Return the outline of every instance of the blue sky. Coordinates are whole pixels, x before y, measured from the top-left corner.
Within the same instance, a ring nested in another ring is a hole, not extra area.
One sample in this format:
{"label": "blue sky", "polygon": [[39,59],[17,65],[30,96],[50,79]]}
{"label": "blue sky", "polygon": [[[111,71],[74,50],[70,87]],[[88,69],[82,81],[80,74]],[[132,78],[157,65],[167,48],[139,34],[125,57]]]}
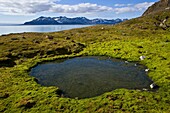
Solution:
{"label": "blue sky", "polygon": [[134,18],[140,16],[145,10],[155,2],[160,1],[158,0],[134,0],[136,1],[128,0],[70,0],[27,0],[0,0],[0,23],[23,23],[30,20],[34,19],[40,16],[49,16],[54,17],[59,16],[76,17],[81,16],[86,17],[91,19],[98,18],[114,19],[119,18],[123,19],[124,18],[129,18],[127,19]]}

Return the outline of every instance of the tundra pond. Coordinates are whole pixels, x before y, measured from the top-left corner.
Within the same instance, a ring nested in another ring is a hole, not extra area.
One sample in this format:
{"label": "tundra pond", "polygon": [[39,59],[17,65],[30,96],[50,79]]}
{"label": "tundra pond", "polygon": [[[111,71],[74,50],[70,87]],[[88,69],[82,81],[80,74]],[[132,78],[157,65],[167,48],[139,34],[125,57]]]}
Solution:
{"label": "tundra pond", "polygon": [[87,98],[97,96],[110,91],[121,88],[134,89],[148,89],[150,84],[153,82],[147,77],[147,73],[143,70],[145,70],[145,66],[139,65],[133,62],[128,62],[123,60],[110,58],[106,57],[96,56],[87,56],[85,57],[79,57],[68,59],[61,59],[54,62],[51,62],[40,64],[35,67],[31,69],[30,75],[31,75],[37,78],[38,82],[42,85],[47,86],[55,86],[59,87],[62,91],[64,97],[77,98],[75,97],[82,98]]}

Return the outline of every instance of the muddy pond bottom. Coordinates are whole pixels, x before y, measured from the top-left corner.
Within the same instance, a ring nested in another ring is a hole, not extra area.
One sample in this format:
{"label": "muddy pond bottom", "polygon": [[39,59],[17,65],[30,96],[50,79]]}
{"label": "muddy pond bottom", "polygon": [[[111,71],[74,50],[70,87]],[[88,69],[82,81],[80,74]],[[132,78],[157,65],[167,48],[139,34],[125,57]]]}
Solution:
{"label": "muddy pond bottom", "polygon": [[116,59],[110,59],[107,57],[75,57],[77,58],[65,59],[57,60],[57,61],[40,64],[35,67],[31,69],[30,75],[35,77],[38,81],[38,83],[44,86],[55,86],[60,87],[58,88],[62,90],[64,97],[74,98],[78,97],[79,98],[87,98],[94,97],[113,90],[121,88],[134,89],[141,89],[145,88],[148,89],[150,84],[153,82],[147,77],[147,73],[144,71],[145,67],[141,65],[137,65],[134,63],[128,63],[122,60]]}

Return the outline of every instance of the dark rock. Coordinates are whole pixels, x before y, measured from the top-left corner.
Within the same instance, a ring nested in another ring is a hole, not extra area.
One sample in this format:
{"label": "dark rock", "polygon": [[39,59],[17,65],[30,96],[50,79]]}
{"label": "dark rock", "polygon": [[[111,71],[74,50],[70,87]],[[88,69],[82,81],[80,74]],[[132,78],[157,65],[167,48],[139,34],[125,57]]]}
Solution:
{"label": "dark rock", "polygon": [[46,38],[50,40],[53,40],[54,37],[49,35],[46,35]]}
{"label": "dark rock", "polygon": [[37,103],[35,101],[29,100],[24,99],[24,100],[21,101],[19,107],[31,108]]}
{"label": "dark rock", "polygon": [[13,59],[8,58],[6,59],[0,59],[0,67],[13,67],[15,64],[16,66],[16,64]]}
{"label": "dark rock", "polygon": [[5,94],[0,94],[0,98],[8,98],[9,96],[9,94],[7,93],[3,93]]}
{"label": "dark rock", "polygon": [[137,48],[143,48],[143,46],[137,46]]}
{"label": "dark rock", "polygon": [[23,36],[22,38],[25,39],[27,38]]}
{"label": "dark rock", "polygon": [[65,40],[69,40],[70,38],[71,37],[66,37]]}
{"label": "dark rock", "polygon": [[1,36],[8,36],[6,34],[2,34]]}
{"label": "dark rock", "polygon": [[65,54],[71,54],[71,53],[67,48],[61,47],[63,48],[57,48],[56,51],[60,54],[64,55]]}
{"label": "dark rock", "polygon": [[57,95],[58,94],[61,98],[62,97],[64,96],[64,92],[62,90],[58,89],[55,91]]}
{"label": "dark rock", "polygon": [[168,77],[165,78],[169,80],[170,80],[170,76]]}
{"label": "dark rock", "polygon": [[154,83],[153,83],[151,84],[150,85],[151,90],[152,89],[156,89],[160,87]]}
{"label": "dark rock", "polygon": [[83,47],[84,47],[86,46],[80,43],[76,43],[80,46]]}
{"label": "dark rock", "polygon": [[124,36],[128,35],[126,33],[122,33],[123,37]]}
{"label": "dark rock", "polygon": [[138,51],[138,53],[144,53],[142,51]]}
{"label": "dark rock", "polygon": [[11,38],[11,40],[20,40],[17,38]]}
{"label": "dark rock", "polygon": [[36,57],[35,56],[40,52],[38,51],[33,51],[31,52],[27,52],[19,54],[23,57],[30,58]]}
{"label": "dark rock", "polygon": [[170,42],[170,40],[168,39],[164,42]]}
{"label": "dark rock", "polygon": [[167,60],[167,58],[163,57],[161,57],[161,60]]}
{"label": "dark rock", "polygon": [[40,42],[37,40],[33,40],[33,43],[35,43],[39,44]]}
{"label": "dark rock", "polygon": [[55,55],[56,54],[55,50],[49,50],[45,53],[48,55],[52,55],[51,54]]}
{"label": "dark rock", "polygon": [[71,42],[75,43],[74,39],[73,41],[72,39]]}
{"label": "dark rock", "polygon": [[37,78],[33,78],[34,81],[38,83],[39,80]]}
{"label": "dark rock", "polygon": [[118,48],[115,48],[114,51],[120,51],[122,49]]}
{"label": "dark rock", "polygon": [[118,99],[117,95],[112,96],[114,95],[107,95],[106,98],[108,98],[110,100],[114,101]]}

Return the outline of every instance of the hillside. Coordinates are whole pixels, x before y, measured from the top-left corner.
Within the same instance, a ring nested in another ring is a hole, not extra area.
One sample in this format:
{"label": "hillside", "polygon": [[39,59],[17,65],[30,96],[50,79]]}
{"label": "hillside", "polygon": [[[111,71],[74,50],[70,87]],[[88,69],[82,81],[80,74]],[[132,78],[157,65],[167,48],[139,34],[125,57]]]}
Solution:
{"label": "hillside", "polygon": [[[169,9],[162,12],[155,12],[154,15],[148,15],[126,21],[113,26],[114,25],[100,25],[83,28],[50,33],[30,33],[12,34],[0,36],[0,112],[9,113],[18,113],[22,112],[27,113],[58,113],[62,112],[69,113],[73,112],[90,113],[131,113],[135,112],[140,113],[146,112],[149,113],[170,113],[170,44],[170,19],[166,18],[170,16]],[[54,86],[48,87],[39,85],[34,77],[29,76],[29,72],[31,68],[44,61],[52,61],[58,59],[75,57],[77,56],[105,56],[137,62],[144,65],[149,69],[148,76],[152,79],[154,83],[158,85],[159,89],[155,91],[135,90],[136,89],[130,90],[123,88],[111,91],[96,97],[83,99],[74,98],[74,99],[62,97],[60,89]],[[141,61],[139,58],[141,56],[146,56],[146,59]]]}
{"label": "hillside", "polygon": [[161,1],[157,2],[151,6],[144,12],[143,16],[144,16],[157,13],[158,12],[168,10],[170,9],[170,0],[159,0]]}

